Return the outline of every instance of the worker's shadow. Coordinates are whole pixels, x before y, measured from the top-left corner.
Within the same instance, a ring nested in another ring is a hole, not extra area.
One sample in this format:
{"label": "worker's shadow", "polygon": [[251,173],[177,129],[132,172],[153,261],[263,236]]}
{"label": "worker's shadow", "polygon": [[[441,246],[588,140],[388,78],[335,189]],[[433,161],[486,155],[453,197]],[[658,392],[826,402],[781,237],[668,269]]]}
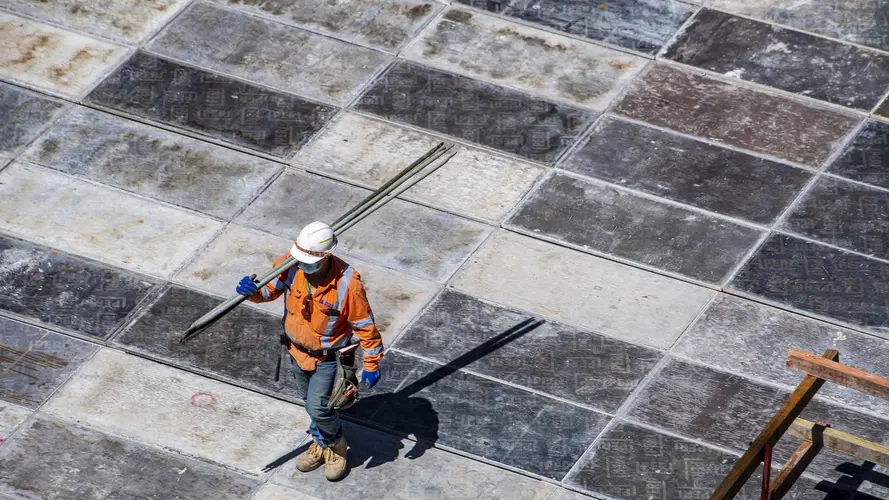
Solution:
{"label": "worker's shadow", "polygon": [[843,463],[835,469],[845,475],[833,482],[822,480],[815,486],[816,490],[827,493],[823,500],[882,500],[884,499],[867,493],[858,491],[866,481],[883,488],[889,489],[889,475],[874,470],[875,464],[865,461],[860,465],[848,462]]}

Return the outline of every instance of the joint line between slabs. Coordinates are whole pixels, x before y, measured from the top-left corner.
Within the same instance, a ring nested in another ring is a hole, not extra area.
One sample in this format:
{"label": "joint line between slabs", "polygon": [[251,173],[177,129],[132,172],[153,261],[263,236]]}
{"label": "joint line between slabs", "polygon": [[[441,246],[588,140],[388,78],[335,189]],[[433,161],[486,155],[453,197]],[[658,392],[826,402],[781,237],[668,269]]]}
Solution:
{"label": "joint line between slabs", "polygon": [[669,50],[694,22],[700,12],[704,10],[705,6],[700,4],[699,4],[689,17],[679,26],[663,45],[654,55],[653,59],[659,61],[663,58],[665,53]]}

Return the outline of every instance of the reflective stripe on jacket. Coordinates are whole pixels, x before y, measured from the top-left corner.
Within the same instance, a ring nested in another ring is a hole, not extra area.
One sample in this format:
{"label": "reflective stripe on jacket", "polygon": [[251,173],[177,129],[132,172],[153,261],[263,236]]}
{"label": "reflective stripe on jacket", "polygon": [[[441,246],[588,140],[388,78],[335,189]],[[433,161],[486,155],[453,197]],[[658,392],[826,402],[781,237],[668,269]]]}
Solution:
{"label": "reflective stripe on jacket", "polygon": [[[364,370],[376,371],[383,352],[382,338],[375,325],[373,315],[359,273],[347,263],[332,255],[328,279],[317,287],[311,299],[309,320],[303,318],[303,299],[309,292],[304,273],[296,266],[276,277],[257,293],[248,299],[253,302],[266,302],[275,300],[286,292],[284,319],[284,331],[290,339],[312,350],[318,350],[342,347],[350,343],[353,333],[357,336],[364,353]],[[289,352],[303,370],[314,370],[318,359],[290,345]],[[273,268],[289,256],[288,252],[274,262]]]}

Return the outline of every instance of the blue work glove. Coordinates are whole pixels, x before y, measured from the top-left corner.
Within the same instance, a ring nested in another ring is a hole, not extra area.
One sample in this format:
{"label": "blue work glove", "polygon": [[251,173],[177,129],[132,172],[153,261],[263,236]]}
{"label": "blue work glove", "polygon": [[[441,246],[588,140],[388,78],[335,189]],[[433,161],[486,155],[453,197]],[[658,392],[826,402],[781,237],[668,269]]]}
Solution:
{"label": "blue work glove", "polygon": [[368,389],[372,387],[377,383],[381,376],[379,370],[375,371],[370,371],[363,370],[362,373],[360,382]]}
{"label": "blue work glove", "polygon": [[248,297],[256,294],[259,290],[256,284],[253,280],[255,277],[255,275],[251,276],[244,276],[235,289],[237,293]]}

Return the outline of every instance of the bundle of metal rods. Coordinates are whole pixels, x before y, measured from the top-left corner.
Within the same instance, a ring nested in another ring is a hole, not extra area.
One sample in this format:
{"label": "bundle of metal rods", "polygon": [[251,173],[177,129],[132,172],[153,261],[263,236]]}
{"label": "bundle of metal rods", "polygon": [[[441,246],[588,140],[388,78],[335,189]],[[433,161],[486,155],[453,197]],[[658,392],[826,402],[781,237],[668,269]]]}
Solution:
{"label": "bundle of metal rods", "polygon": [[[347,230],[434,172],[449,161],[456,153],[451,152],[455,145],[441,142],[400,172],[331,224],[334,233],[338,235]],[[194,322],[186,331],[180,340],[181,344],[189,341],[248,298],[242,295],[236,295],[219,305]],[[255,282],[260,288],[271,282],[274,278],[290,269],[299,262],[289,255],[284,261],[259,280]]]}

